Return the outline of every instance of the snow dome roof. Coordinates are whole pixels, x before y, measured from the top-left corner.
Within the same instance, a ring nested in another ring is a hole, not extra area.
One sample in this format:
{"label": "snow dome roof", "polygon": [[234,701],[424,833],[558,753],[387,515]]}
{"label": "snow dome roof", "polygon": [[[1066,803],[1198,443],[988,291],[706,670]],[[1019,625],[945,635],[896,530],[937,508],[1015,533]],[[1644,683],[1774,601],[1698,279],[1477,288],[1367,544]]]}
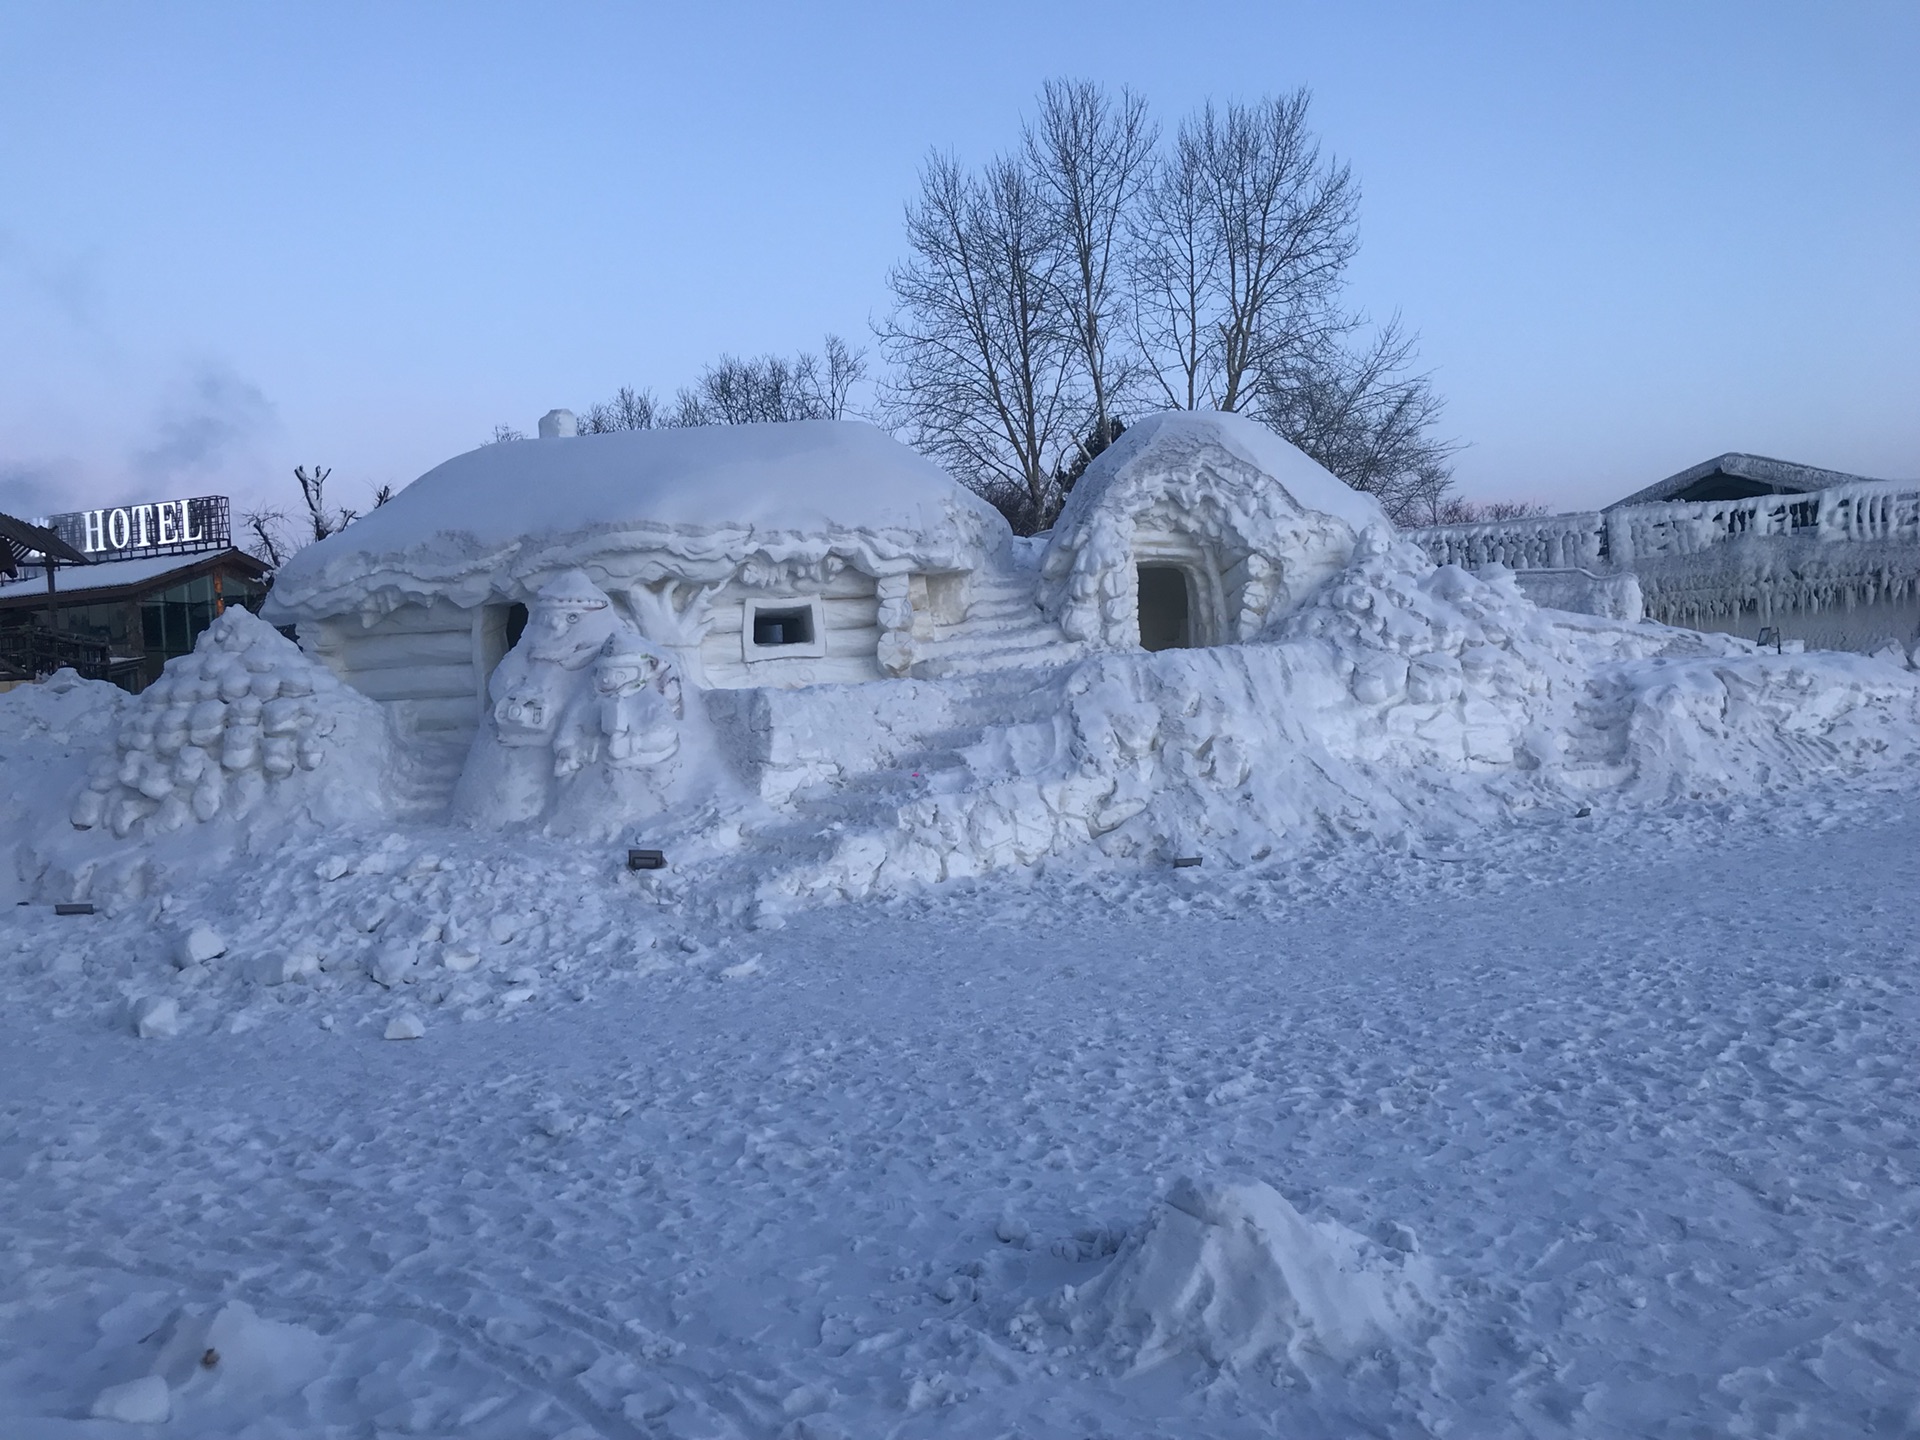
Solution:
{"label": "snow dome roof", "polygon": [[1316,512],[1340,518],[1357,531],[1387,521],[1375,499],[1351,488],[1263,423],[1236,413],[1198,410],[1156,412],[1128,428],[1115,443],[1093,460],[1071,494],[1055,528],[1056,537],[1076,527],[1090,510],[1127,502],[1122,492],[1133,491],[1141,501],[1159,492],[1170,478],[1203,464],[1202,453],[1211,448],[1265,478],[1258,490],[1270,494],[1276,487],[1295,512]]}
{"label": "snow dome roof", "polygon": [[1001,516],[931,462],[871,425],[850,421],[804,422],[664,429],[493,443],[442,463],[344,531],[298,553],[279,570],[269,604],[290,619],[388,608],[440,596],[469,607],[496,595],[517,595],[558,570],[577,567],[629,585],[673,577],[721,582],[756,561],[763,571],[834,568],[833,561],[874,574],[968,569],[1007,533]]}
{"label": "snow dome roof", "polygon": [[1248,563],[1262,572],[1261,599],[1235,627],[1248,632],[1276,601],[1284,608],[1350,553],[1357,536],[1371,527],[1392,528],[1375,499],[1352,489],[1264,425],[1240,415],[1213,411],[1172,411],[1149,416],[1133,426],[1092,462],[1069,496],[1042,560],[1043,602],[1072,637],[1120,642],[1133,631],[1130,588],[1113,577],[1131,573],[1137,532],[1171,532],[1207,546],[1225,568]]}

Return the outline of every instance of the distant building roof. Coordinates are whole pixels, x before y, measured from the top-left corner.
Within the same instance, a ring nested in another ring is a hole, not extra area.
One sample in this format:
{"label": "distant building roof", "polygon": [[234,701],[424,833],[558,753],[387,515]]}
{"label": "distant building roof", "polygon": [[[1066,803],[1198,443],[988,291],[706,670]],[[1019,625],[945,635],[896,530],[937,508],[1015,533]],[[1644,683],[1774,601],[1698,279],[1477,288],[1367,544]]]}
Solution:
{"label": "distant building roof", "polygon": [[1872,478],[1738,452],[1729,452],[1691,467],[1604,507],[1609,510],[1629,505],[1663,501],[1707,501],[1741,499],[1763,494],[1806,493],[1838,485],[1871,482]]}
{"label": "distant building roof", "polygon": [[[221,551],[182,555],[151,556],[58,568],[55,578],[56,593],[60,598],[84,596],[89,602],[115,598],[113,592],[135,592],[162,587],[167,580],[178,583],[222,567],[245,569],[257,576],[266,570],[264,563],[234,548]],[[46,579],[43,571],[30,578],[0,585],[0,607],[10,607],[27,601],[37,606],[46,604]]]}

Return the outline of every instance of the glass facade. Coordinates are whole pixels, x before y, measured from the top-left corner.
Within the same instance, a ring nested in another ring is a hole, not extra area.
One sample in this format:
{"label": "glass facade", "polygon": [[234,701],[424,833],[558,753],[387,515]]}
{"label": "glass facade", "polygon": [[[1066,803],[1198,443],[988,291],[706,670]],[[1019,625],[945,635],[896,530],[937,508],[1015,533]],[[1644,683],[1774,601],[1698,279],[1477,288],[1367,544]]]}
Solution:
{"label": "glass facade", "polygon": [[230,573],[203,576],[142,597],[138,603],[142,647],[147,655],[146,681],[157,678],[166,660],[190,653],[199,637],[217,615],[221,602],[257,612],[265,596],[264,586]]}
{"label": "glass facade", "polygon": [[[103,645],[114,658],[140,658],[138,667],[116,668],[113,678],[135,692],[158,678],[167,660],[187,654],[224,604],[258,612],[267,591],[262,583],[225,569],[142,594],[105,603],[85,603],[62,596],[57,609],[58,630],[62,635]],[[36,598],[32,604],[11,608],[0,618],[0,627],[41,627],[44,634],[44,607]]]}

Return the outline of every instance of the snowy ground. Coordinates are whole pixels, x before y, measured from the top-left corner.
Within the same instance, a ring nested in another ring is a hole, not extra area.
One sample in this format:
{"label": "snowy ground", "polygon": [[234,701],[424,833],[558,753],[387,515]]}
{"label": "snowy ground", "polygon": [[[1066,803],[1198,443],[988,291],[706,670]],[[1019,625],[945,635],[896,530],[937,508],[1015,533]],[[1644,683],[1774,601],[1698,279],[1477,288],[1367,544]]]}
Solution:
{"label": "snowy ground", "polygon": [[[0,1433],[14,1440],[91,1435],[803,1436],[1897,1435],[1920,1433],[1920,781],[1906,772],[1746,802],[1576,819],[1556,815],[1424,858],[1351,848],[1263,873],[1165,872],[1034,889],[1000,878],[965,894],[809,912],[782,930],[698,936],[603,953],[465,1025],[441,1006],[418,1041],[382,1039],[396,1004],[364,981],[351,1001],[284,985],[243,1024],[136,1040],[98,944],[129,945],[129,922],[16,906],[0,948],[10,996],[0,1026]],[[1432,1324],[1342,1362],[1308,1353],[1223,1372],[1190,1355],[1134,1374],[1061,1289],[1088,1286],[1179,1177],[1265,1180],[1311,1218],[1329,1219],[1433,1266]],[[151,1427],[85,1417],[103,1388],[147,1373],[174,1346],[173,1422]],[[195,1376],[204,1322],[230,1301],[225,1356]],[[565,944],[568,898],[557,889],[527,946]]]}

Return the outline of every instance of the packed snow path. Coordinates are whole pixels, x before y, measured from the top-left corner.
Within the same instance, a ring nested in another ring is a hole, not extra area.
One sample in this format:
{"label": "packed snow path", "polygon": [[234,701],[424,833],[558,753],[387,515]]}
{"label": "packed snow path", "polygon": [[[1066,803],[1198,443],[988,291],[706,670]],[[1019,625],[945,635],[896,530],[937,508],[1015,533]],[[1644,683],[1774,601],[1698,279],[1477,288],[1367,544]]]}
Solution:
{"label": "packed snow path", "polygon": [[[808,913],[780,932],[712,936],[677,964],[402,1042],[383,1040],[385,1013],[294,1011],[244,1032],[142,1042],[82,976],[35,969],[36,936],[99,922],[16,912],[14,1001],[0,1015],[0,1431],[9,1436],[816,1436],[1895,1435],[1920,1429],[1920,949],[1920,790],[1909,780],[1654,815],[1551,819],[1445,854],[1382,857],[1355,850],[1257,875],[1182,870],[1050,894],[989,883],[972,894]],[[1265,1180],[1301,1210],[1430,1259],[1439,1277],[1433,1331],[1339,1365],[1323,1359],[1218,1374],[1191,1357],[1134,1375],[1075,1330],[1062,1285],[1086,1285],[1180,1175]],[[170,1426],[83,1418],[105,1388],[143,1375],[180,1307],[208,1316],[233,1300],[318,1338],[252,1348],[251,1369],[179,1394]]]}

